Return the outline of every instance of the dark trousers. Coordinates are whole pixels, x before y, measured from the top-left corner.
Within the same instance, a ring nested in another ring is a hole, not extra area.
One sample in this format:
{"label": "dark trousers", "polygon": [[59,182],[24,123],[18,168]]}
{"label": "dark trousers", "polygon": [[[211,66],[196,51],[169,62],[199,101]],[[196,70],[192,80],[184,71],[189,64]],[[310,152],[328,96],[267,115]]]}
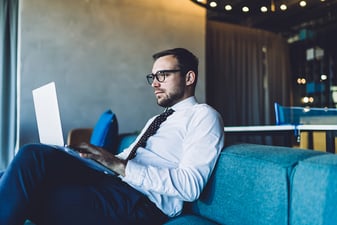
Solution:
{"label": "dark trousers", "polygon": [[162,224],[167,218],[148,198],[125,183],[121,181],[118,177],[101,173],[87,167],[83,163],[64,152],[46,145],[34,144],[36,145],[27,145],[21,148],[4,174],[0,174],[0,225],[22,225],[27,218],[39,225],[108,225],[119,224],[117,225],[130,224]]}

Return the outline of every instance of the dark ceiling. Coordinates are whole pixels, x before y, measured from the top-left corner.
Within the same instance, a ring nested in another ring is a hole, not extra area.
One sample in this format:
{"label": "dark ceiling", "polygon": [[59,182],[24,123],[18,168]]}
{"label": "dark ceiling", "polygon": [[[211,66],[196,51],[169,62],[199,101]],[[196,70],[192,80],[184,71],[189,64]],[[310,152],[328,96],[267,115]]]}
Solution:
{"label": "dark ceiling", "polygon": [[[246,26],[268,30],[276,33],[280,33],[286,37],[290,37],[302,30],[307,30],[322,33],[337,33],[337,0],[306,0],[307,4],[305,7],[300,7],[299,4],[300,0],[207,0],[192,0],[192,1],[201,6],[207,8],[207,18],[211,20],[215,20],[238,24]],[[280,11],[279,6],[284,2],[287,6],[287,11]],[[226,4],[230,3],[232,7],[232,11],[225,11],[224,9]],[[267,6],[269,10],[265,13],[261,13],[260,9],[263,5]],[[248,6],[250,10],[246,13],[242,12],[241,10],[243,6]],[[217,7],[212,8],[209,5],[212,1],[217,3]],[[275,5],[275,11],[271,12],[272,5]]]}

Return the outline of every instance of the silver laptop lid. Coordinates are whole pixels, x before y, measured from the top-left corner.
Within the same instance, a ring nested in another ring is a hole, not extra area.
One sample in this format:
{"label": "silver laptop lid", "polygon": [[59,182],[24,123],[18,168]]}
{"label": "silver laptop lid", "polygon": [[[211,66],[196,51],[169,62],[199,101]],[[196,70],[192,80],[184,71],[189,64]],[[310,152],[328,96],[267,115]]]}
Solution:
{"label": "silver laptop lid", "polygon": [[55,85],[54,81],[41,87],[37,88],[32,91],[34,104],[39,136],[40,143],[47,144],[64,146],[64,142],[62,129],[59,110]]}

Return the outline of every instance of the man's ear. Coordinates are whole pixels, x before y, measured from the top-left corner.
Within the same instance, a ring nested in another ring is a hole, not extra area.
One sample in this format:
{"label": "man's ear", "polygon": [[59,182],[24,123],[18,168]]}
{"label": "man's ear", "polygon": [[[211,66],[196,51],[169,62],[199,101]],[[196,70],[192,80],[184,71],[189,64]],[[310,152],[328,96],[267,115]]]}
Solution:
{"label": "man's ear", "polygon": [[196,76],[194,72],[192,71],[188,71],[188,73],[186,75],[186,84],[187,86],[193,84],[195,82],[195,78]]}

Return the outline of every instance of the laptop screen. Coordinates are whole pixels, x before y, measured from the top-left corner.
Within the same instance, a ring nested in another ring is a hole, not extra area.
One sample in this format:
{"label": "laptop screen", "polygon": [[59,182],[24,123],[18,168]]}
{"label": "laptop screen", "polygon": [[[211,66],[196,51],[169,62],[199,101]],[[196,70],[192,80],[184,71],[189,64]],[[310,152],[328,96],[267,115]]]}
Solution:
{"label": "laptop screen", "polygon": [[47,144],[64,146],[64,142],[62,129],[59,110],[57,97],[55,83],[51,82],[41,87],[37,88],[32,91],[36,118],[37,122],[40,143]]}

